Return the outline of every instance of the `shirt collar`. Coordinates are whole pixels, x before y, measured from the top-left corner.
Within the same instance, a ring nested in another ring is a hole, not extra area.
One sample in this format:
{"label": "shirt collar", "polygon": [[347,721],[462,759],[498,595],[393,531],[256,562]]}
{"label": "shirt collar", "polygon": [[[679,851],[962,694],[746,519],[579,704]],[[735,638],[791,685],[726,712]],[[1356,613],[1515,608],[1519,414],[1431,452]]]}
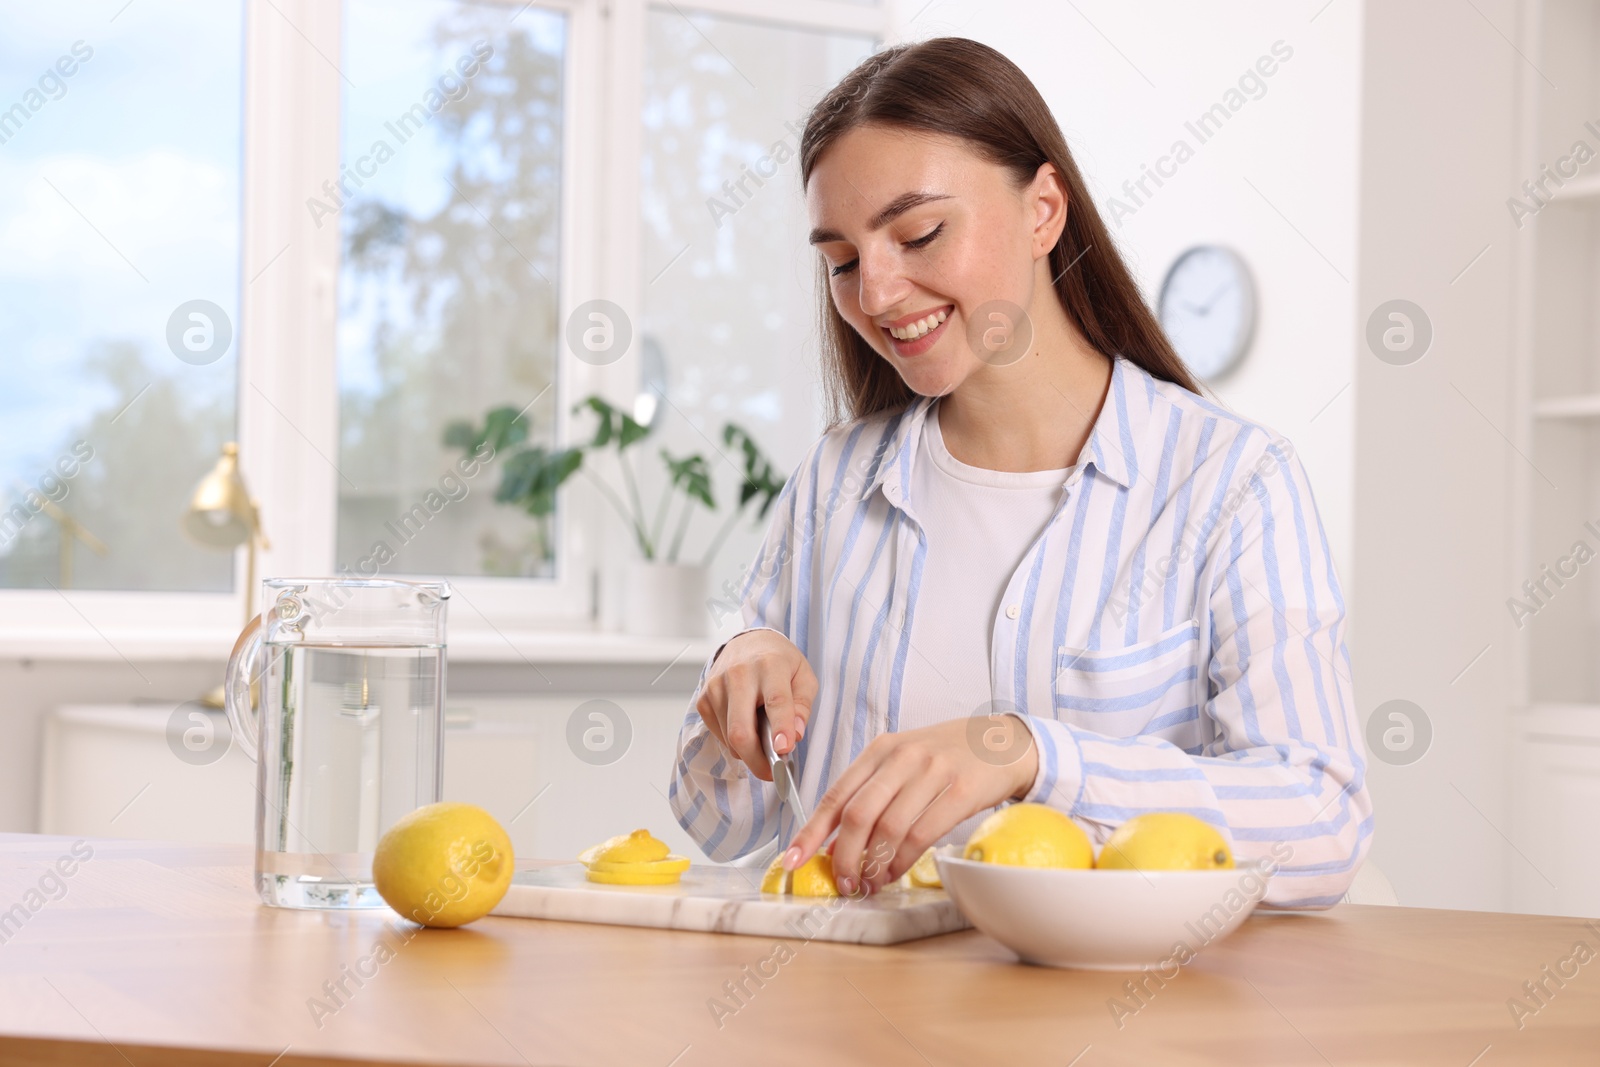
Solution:
{"label": "shirt collar", "polygon": [[[1113,358],[1111,382],[1089,437],[1076,461],[1086,475],[1090,467],[1124,488],[1131,488],[1149,451],[1145,444],[1155,393],[1151,374],[1119,354]],[[882,454],[886,457],[868,487],[868,493],[881,485],[886,497],[899,507],[910,479],[912,459],[916,451],[925,418],[937,397],[918,396],[903,410]]]}

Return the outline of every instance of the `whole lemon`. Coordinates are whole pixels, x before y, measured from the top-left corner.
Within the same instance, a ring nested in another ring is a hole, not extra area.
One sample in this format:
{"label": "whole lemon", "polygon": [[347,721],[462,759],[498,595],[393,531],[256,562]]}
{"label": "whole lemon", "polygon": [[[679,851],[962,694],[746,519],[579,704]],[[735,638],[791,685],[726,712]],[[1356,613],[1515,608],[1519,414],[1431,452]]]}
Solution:
{"label": "whole lemon", "polygon": [[982,821],[968,840],[963,853],[965,859],[1017,866],[1071,868],[1091,868],[1094,861],[1093,847],[1087,835],[1063,812],[1043,804],[1026,802],[1009,805],[994,812]]}
{"label": "whole lemon", "polygon": [[505,896],[514,872],[513,846],[505,830],[489,813],[474,805],[446,801],[424,806],[399,819],[379,840],[373,860],[373,878],[378,893],[396,912],[425,926],[447,928],[463,925],[484,916]]}
{"label": "whole lemon", "polygon": [[1235,864],[1225,839],[1214,827],[1191,815],[1183,813],[1161,812],[1139,815],[1121,824],[1104,843],[1096,867],[1103,869],[1133,869],[1145,871],[1176,870],[1208,870],[1233,868]]}

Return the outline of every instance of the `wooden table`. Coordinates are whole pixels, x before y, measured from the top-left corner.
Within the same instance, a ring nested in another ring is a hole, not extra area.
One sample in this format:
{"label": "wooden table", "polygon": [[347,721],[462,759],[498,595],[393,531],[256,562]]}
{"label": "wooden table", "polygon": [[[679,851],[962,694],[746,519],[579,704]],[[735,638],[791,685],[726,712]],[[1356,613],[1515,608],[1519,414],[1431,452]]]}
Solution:
{"label": "wooden table", "polygon": [[[251,887],[248,849],[89,841],[94,854],[63,879],[47,875],[72,839],[0,834],[0,922],[16,902],[28,913],[0,929],[0,1064],[316,1064],[340,1062],[688,1066],[707,1064],[1042,1065],[1334,1064],[1471,1065],[1600,1063],[1600,924],[1565,918],[1350,906],[1319,914],[1258,915],[1161,984],[1148,976],[1141,1007],[1124,985],[1142,976],[1027,967],[975,930],[886,948],[792,941],[787,955],[766,938],[492,918],[455,931],[420,930],[384,913],[293,912],[260,906]],[[1522,985],[1562,966],[1580,941],[1597,953],[1559,986],[1536,1013]],[[769,978],[734,1001],[725,988],[764,961]],[[1519,1029],[1507,1000],[1528,1004]],[[325,984],[342,982],[346,991],[330,999]]]}

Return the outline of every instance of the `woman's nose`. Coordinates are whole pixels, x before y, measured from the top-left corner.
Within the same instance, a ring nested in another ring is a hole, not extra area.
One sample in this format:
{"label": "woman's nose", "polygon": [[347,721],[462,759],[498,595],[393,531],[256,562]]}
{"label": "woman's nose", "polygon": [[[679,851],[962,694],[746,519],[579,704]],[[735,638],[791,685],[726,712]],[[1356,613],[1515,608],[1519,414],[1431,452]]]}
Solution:
{"label": "woman's nose", "polygon": [[904,303],[914,288],[896,265],[863,255],[858,260],[859,301],[863,313],[874,318],[885,315]]}

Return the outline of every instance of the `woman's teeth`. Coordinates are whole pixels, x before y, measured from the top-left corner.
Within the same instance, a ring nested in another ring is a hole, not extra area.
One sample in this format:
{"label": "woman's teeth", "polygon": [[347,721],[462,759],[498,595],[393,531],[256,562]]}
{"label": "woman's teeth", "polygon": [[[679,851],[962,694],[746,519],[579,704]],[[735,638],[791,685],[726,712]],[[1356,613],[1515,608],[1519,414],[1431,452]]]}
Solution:
{"label": "woman's teeth", "polygon": [[889,332],[897,339],[905,341],[914,340],[920,338],[946,320],[949,311],[947,307],[906,327],[890,328]]}

